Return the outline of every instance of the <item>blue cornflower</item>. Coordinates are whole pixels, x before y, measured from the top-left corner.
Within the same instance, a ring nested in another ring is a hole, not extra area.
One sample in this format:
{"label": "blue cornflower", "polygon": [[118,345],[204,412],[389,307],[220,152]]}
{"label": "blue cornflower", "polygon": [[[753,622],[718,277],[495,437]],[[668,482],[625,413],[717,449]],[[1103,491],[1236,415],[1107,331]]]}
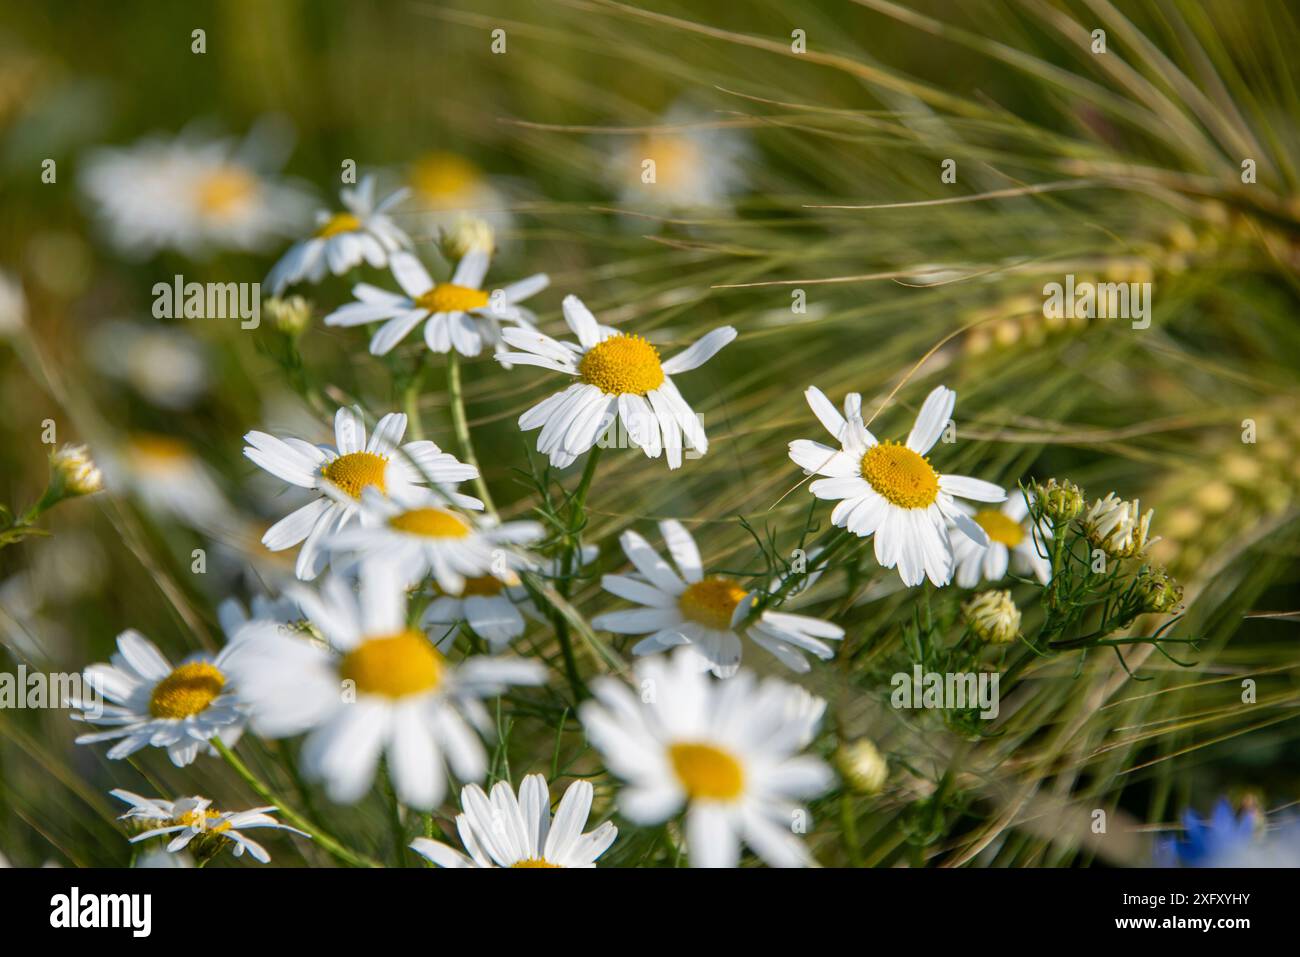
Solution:
{"label": "blue cornflower", "polygon": [[1214,867],[1224,858],[1249,846],[1255,837],[1258,814],[1253,807],[1244,808],[1239,815],[1235,814],[1229,801],[1220,797],[1208,819],[1202,819],[1193,809],[1186,809],[1182,818],[1184,834],[1181,838],[1165,837],[1157,841],[1154,857],[1154,865],[1164,867]]}

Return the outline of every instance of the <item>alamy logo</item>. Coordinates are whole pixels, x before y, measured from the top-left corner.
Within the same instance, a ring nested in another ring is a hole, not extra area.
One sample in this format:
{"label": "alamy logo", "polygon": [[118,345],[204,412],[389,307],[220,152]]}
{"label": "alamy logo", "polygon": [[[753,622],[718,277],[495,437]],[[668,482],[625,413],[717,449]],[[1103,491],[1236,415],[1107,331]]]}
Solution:
{"label": "alamy logo", "polygon": [[1066,274],[1065,283],[1048,282],[1043,289],[1044,298],[1043,315],[1049,319],[1099,318],[1104,319],[1131,319],[1133,329],[1147,329],[1151,322],[1152,284],[1148,282],[1076,282],[1074,274]]}
{"label": "alamy logo", "polygon": [[164,319],[194,318],[203,319],[217,319],[238,318],[242,329],[256,329],[260,323],[261,304],[260,283],[210,283],[185,282],[182,275],[176,274],[172,283],[160,282],[153,286],[154,303],[152,312],[155,318]]}
{"label": "alamy logo", "polygon": [[999,715],[999,673],[953,672],[949,673],[925,672],[920,664],[915,664],[911,675],[900,671],[891,677],[891,703],[895,709],[960,710],[979,707],[980,718],[993,719]]}
{"label": "alamy logo", "polygon": [[131,928],[134,937],[149,937],[151,930],[151,894],[81,894],[78,887],[73,886],[68,894],[58,894],[51,898],[50,926],[56,928]]}
{"label": "alamy logo", "polygon": [[16,673],[0,672],[0,709],[44,709],[71,708],[84,709],[87,719],[94,720],[103,715],[103,690],[98,680],[88,679],[79,673],[57,673],[29,672],[24,664],[19,664]]}

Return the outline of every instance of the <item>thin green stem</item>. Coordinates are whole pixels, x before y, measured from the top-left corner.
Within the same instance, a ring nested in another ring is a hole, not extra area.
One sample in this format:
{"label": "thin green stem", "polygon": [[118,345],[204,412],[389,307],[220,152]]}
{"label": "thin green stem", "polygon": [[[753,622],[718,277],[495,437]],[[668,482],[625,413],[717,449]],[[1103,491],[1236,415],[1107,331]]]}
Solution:
{"label": "thin green stem", "polygon": [[308,833],[319,846],[340,861],[353,867],[382,867],[380,863],[366,856],[350,850],[294,810],[276,794],[269,786],[259,779],[229,747],[216,736],[211,741],[215,748],[232,768],[258,796],[278,809],[283,820]]}
{"label": "thin green stem", "polygon": [[495,506],[487,486],[473,446],[468,425],[464,401],[459,356],[453,349],[447,354],[448,390],[450,399],[453,427],[463,462],[475,468],[478,474],[474,481],[475,488],[479,498],[483,501],[487,512],[493,516],[497,514]]}

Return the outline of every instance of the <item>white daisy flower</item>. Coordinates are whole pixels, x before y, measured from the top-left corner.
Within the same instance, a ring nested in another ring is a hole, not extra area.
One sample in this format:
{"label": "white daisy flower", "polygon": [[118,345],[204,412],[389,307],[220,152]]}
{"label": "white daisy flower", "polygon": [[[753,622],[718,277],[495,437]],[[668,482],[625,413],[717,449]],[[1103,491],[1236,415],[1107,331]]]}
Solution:
{"label": "white daisy flower", "polygon": [[198,796],[179,798],[175,801],[145,798],[123,789],[114,789],[110,794],[131,805],[131,809],[118,818],[143,824],[148,829],[130,838],[130,843],[136,843],[164,835],[175,835],[165,847],[168,852],[174,854],[183,850],[197,840],[202,844],[205,837],[214,837],[233,845],[232,854],[241,858],[246,850],[259,863],[268,863],[271,857],[260,844],[243,834],[242,830],[267,827],[291,832],[310,839],[310,834],[277,821],[266,812],[278,811],[273,805],[239,812],[221,812],[211,807],[212,801]]}
{"label": "white daisy flower", "polygon": [[742,627],[756,597],[727,576],[705,575],[700,555],[693,537],[679,521],[667,520],[658,524],[677,572],[636,532],[628,530],[619,539],[625,553],[641,575],[637,578],[605,574],[601,583],[605,590],[645,607],[633,610],[609,612],[592,618],[592,627],[620,634],[649,635],[631,648],[634,655],[655,654],[677,646],[686,646],[682,654],[722,679],[735,674],[742,656],[741,635],[748,637],[794,671],[803,673],[811,670],[805,652],[827,660],[834,655],[826,640],[842,640],[844,629],[820,619],[765,609],[753,623]]}
{"label": "white daisy flower", "polygon": [[124,758],[147,746],[165,748],[173,764],[181,768],[193,762],[202,748],[214,755],[210,740],[215,737],[233,748],[243,731],[246,716],[229,686],[228,664],[235,645],[229,644],[216,656],[198,652],[173,667],[155,645],[137,631],[126,630],[117,637],[118,650],[107,664],[97,663],[84,670],[85,681],[111,704],[77,698],[71,704],[84,712],[72,718],[111,728],[76,737],[77,744],[117,741],[106,756],[113,760]]}
{"label": "white daisy flower", "polygon": [[327,270],[334,275],[344,275],[364,261],[375,268],[384,268],[398,251],[411,248],[412,244],[406,233],[394,223],[388,212],[405,197],[406,190],[398,190],[376,204],[374,200],[375,185],[374,176],[366,176],[355,189],[342,188],[340,198],[345,210],[340,212],[317,211],[317,229],[312,235],[293,244],[272,268],[264,282],[273,296],[279,296],[289,286],[305,280],[314,284],[324,278]]}
{"label": "white daisy flower", "polygon": [[173,139],[153,137],[126,148],[101,149],[87,159],[82,180],[83,188],[97,205],[114,244],[129,254],[150,255],[162,249],[174,249],[188,256],[200,256],[222,249],[259,250],[275,237],[290,234],[306,217],[311,203],[303,191],[268,180],[258,166],[268,165],[258,157],[266,153],[257,130],[241,143],[230,139],[204,141],[189,133]]}
{"label": "white daisy flower", "polygon": [[535,685],[544,682],[545,670],[540,664],[522,659],[475,656],[453,667],[424,633],[407,626],[405,589],[400,574],[389,564],[376,562],[361,566],[359,595],[339,576],[329,576],[319,594],[302,586],[293,591],[301,606],[330,647],[283,634],[273,625],[255,622],[240,631],[231,665],[256,733],[274,738],[309,733],[302,751],[303,770],[310,778],[323,780],[330,798],[343,804],[357,801],[369,790],[381,754],[385,755],[398,799],[410,806],[428,810],[441,802],[446,789],[444,760],[461,781],[480,781],[487,773],[487,756],[477,734],[490,734],[493,722],[480,699],[500,695],[508,685]]}
{"label": "white daisy flower", "polygon": [[456,816],[457,829],[467,855],[443,843],[426,838],[416,838],[409,847],[436,865],[451,868],[591,868],[617,837],[617,827],[608,821],[588,833],[582,833],[590,813],[594,790],[588,781],[574,781],[561,799],[552,824],[548,785],[541,773],[524,777],[517,796],[505,780],[493,786],[490,797],[476,784],[467,785],[461,792],[462,813]]}
{"label": "white daisy flower", "polygon": [[1044,585],[1050,580],[1051,570],[1050,561],[1039,553],[1040,546],[1051,538],[1050,529],[1040,526],[1036,540],[1028,523],[1029,511],[1023,494],[1014,494],[1000,508],[974,509],[962,503],[955,503],[956,507],[969,516],[987,535],[989,544],[982,547],[965,535],[951,536],[955,567],[955,583],[962,588],[973,588],[983,579],[993,582],[1000,581],[1010,570],[1022,575],[1032,574]]}
{"label": "white daisy flower", "polygon": [[982,547],[989,542],[984,530],[955,506],[954,496],[986,502],[1003,502],[1007,494],[1001,487],[979,479],[938,473],[926,457],[950,420],[956,397],[954,392],[940,385],[928,395],[905,444],[878,441],[866,428],[861,417],[861,394],[851,393],[846,397],[842,416],[819,389],[811,386],[804,394],[815,415],[841,446],[840,452],[810,439],[790,442],[790,458],[806,472],[828,477],[812,482],[809,490],[819,499],[838,500],[832,512],[832,523],[862,537],[874,534],[876,561],[884,568],[898,567],[904,585],[917,586],[927,577],[937,586],[947,585],[953,574],[953,559],[948,520]]}
{"label": "white daisy flower", "polygon": [[496,576],[503,581],[515,580],[514,571],[530,566],[530,559],[517,547],[540,539],[545,532],[539,522],[522,521],[500,524],[486,515],[476,521],[448,506],[445,498],[428,489],[385,497],[373,489],[365,489],[361,502],[361,521],[330,536],[323,544],[332,555],[361,560],[383,558],[391,563],[408,586],[415,586],[431,575],[440,590],[459,594],[469,579]]}
{"label": "white daisy flower", "polygon": [[647,659],[636,666],[637,692],[616,679],[604,677],[591,684],[595,699],[582,705],[580,715],[591,743],[601,752],[610,771],[627,782],[618,795],[621,814],[641,826],[662,822],[685,808],[685,831],[690,864],[697,867],[731,867],[737,865],[742,841],[772,866],[800,866],[814,863],[794,829],[808,824],[806,811],[796,802],[824,793],[832,784],[831,770],[818,758],[799,754],[810,736],[809,713],[792,708],[790,684],[770,678],[758,684],[751,672],[743,671],[726,683],[715,683],[698,669],[691,656],[678,653],[668,658]]}
{"label": "white daisy flower", "polygon": [[281,439],[259,431],[246,433],[244,454],[258,466],[290,484],[319,492],[319,496],[270,527],[261,540],[270,551],[280,551],[302,543],[295,570],[299,579],[314,579],[324,567],[327,556],[321,546],[323,541],[358,517],[361,494],[368,488],[403,499],[409,498],[420,483],[433,482],[444,500],[464,508],[482,509],[481,500],[456,493],[453,484],[477,478],[477,469],[440,450],[432,441],[423,440],[400,444],[408,422],[405,413],[388,413],[378,421],[368,443],[360,409],[339,408],[335,420],[336,446],[316,446],[296,438]]}
{"label": "white daisy flower", "polygon": [[508,320],[531,327],[532,314],[517,305],[547,287],[550,279],[543,272],[495,290],[481,288],[490,263],[490,252],[484,248],[471,249],[460,259],[449,282],[436,284],[419,260],[409,253],[394,254],[389,265],[405,295],[390,292],[362,282],[352,289],[358,301],[344,305],[324,318],[326,326],[351,326],[384,321],[372,337],[369,349],[373,355],[386,355],[420,323],[424,323],[424,340],[431,351],[445,353],[453,349],[465,356],[478,356],[486,339],[493,347],[502,347],[501,322]]}
{"label": "white daisy flower", "polygon": [[679,354],[661,364],[658,350],[643,338],[600,325],[578,297],[569,295],[562,301],[565,320],[580,342],[560,342],[534,329],[514,328],[501,331],[507,344],[523,352],[497,353],[497,361],[539,366],[576,377],[579,381],[539,403],[520,417],[519,426],[524,432],[541,427],[537,449],[561,469],[590,449],[618,415],[632,442],[655,459],[666,449],[670,469],[681,466],[684,441],[703,455],[709,446],[700,420],[680,394],[670,376],[700,367],[737,336],[736,330],[728,325],[713,330]]}
{"label": "white daisy flower", "polygon": [[611,157],[610,173],[624,203],[639,209],[671,210],[729,205],[731,196],[744,190],[747,178],[742,167],[752,150],[748,138],[742,131],[727,128],[715,118],[680,102],[669,110],[655,130],[633,137],[621,137]]}

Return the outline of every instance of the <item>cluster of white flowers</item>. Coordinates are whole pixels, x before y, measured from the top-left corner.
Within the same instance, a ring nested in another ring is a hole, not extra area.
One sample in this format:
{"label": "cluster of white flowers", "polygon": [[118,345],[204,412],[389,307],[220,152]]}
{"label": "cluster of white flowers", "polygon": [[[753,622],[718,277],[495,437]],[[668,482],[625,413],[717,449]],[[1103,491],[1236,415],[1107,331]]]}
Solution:
{"label": "cluster of white flowers", "polygon": [[[79,718],[105,726],[78,742],[113,741],[110,759],[160,746],[178,767],[235,745],[245,728],[268,739],[303,735],[301,770],[339,803],[356,802],[371,790],[382,761],[400,803],[427,812],[443,805],[453,776],[462,786],[457,826],[463,851],[423,837],[411,846],[437,865],[451,867],[590,867],[617,839],[612,822],[583,833],[597,792],[586,780],[570,785],[551,820],[549,784],[537,774],[483,791],[495,727],[486,700],[549,680],[542,662],[506,652],[541,610],[535,581],[560,581],[593,557],[564,543],[564,559],[535,555],[547,533],[536,521],[498,521],[490,505],[458,488],[482,480],[477,468],[422,438],[407,442],[408,414],[393,411],[373,418],[359,406],[336,410],[333,445],[249,430],[244,451],[250,462],[311,499],[269,527],[261,541],[270,551],[299,550],[284,601],[222,611],[229,642],[218,655],[195,655],[174,666],[143,635],[124,631],[111,662],[86,669],[111,704],[99,712],[82,700]],[[792,684],[741,668],[746,638],[796,674],[834,656],[845,629],[821,618],[779,610],[787,578],[757,589],[706,567],[695,538],[679,520],[657,524],[668,558],[631,527],[619,539],[632,572],[602,575],[603,590],[636,605],[592,617],[594,629],[638,637],[633,681],[597,677],[578,715],[608,774],[620,780],[616,808],[632,824],[653,825],[680,818],[691,865],[736,866],[743,845],[774,866],[813,864],[801,835],[811,825],[803,802],[824,794],[834,783],[829,765],[809,752],[827,703]],[[738,336],[730,325],[714,329],[667,360],[641,335],[602,324],[576,295],[564,296],[561,310],[573,341],[547,336],[523,303],[550,287],[543,272],[492,289],[486,282],[496,244],[492,226],[473,217],[439,221],[451,278],[435,281],[396,220],[402,190],[376,201],[374,177],[367,177],[284,253],[266,278],[272,294],[366,266],[390,271],[395,290],[361,282],[323,324],[340,327],[376,324],[368,352],[387,356],[420,325],[429,351],[475,357],[488,347],[502,367],[535,366],[570,377],[567,386],[525,411],[517,422],[556,469],[570,466],[617,426],[647,455],[680,469],[686,450],[708,453],[706,430],[673,378],[703,366]],[[810,476],[813,497],[835,502],[830,522],[858,538],[874,536],[875,560],[910,586],[999,582],[1012,570],[1048,582],[1050,531],[1031,521],[1031,501],[978,478],[940,473],[927,457],[949,430],[956,394],[939,385],[927,396],[905,441],[879,440],[868,430],[859,393],[846,395],[842,412],[816,387],[805,398],[835,444],[793,440],[788,456]],[[270,189],[226,149],[193,154],[167,147],[168,189],[184,191],[192,216],[221,214],[244,243],[260,239]],[[241,827],[281,827],[263,809],[219,815],[200,797],[165,803],[114,791],[134,806],[128,816],[157,824],[135,840],[166,834],[174,851],[205,834],[220,834],[261,861],[266,852],[238,833]],[[1135,554],[1145,544],[1149,515],[1110,499],[1096,504],[1083,523],[1107,548]],[[967,625],[987,642],[1009,642],[1018,635],[1019,613],[1007,592],[987,592],[965,605]],[[203,231],[144,221],[145,206],[115,210],[117,230],[131,246],[202,246]],[[889,766],[867,741],[841,755],[853,790],[872,794],[884,786]],[[72,449],[57,460],[72,485],[99,483]],[[94,195],[114,193],[117,171],[111,158],[92,171],[89,186]],[[454,654],[459,625],[487,643],[483,653]],[[682,156],[660,143],[661,173],[682,177]],[[687,191],[698,202],[718,186],[701,180]]]}

